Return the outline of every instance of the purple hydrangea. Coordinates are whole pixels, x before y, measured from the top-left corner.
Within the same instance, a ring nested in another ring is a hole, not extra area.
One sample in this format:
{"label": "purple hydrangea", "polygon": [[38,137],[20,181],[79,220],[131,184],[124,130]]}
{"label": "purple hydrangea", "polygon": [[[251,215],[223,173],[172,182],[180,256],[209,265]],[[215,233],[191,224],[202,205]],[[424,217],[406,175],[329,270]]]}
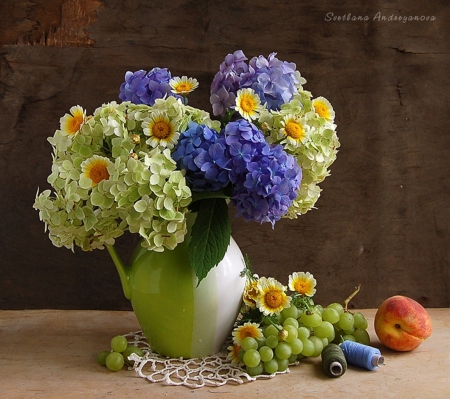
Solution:
{"label": "purple hydrangea", "polygon": [[229,108],[234,105],[236,94],[239,89],[246,88],[252,88],[260,98],[262,104],[267,104],[268,109],[275,110],[279,110],[282,104],[288,102],[292,99],[294,94],[298,93],[298,87],[300,74],[296,69],[296,64],[276,59],[276,53],[271,53],[267,59],[263,56],[253,57],[247,65],[245,61],[247,59],[242,51],[238,50],[232,54],[229,54],[221,64],[212,82],[210,93],[210,101],[213,107],[213,115],[224,115]]}
{"label": "purple hydrangea", "polygon": [[229,176],[229,167],[230,159],[225,138],[205,125],[201,125],[191,121],[187,130],[181,134],[175,150],[172,154],[172,157],[177,163],[178,168],[186,170],[186,180],[191,183],[191,187],[193,191],[215,191],[226,186],[230,183]]}
{"label": "purple hydrangea", "polygon": [[119,98],[123,101],[129,101],[135,104],[139,104],[154,105],[156,99],[166,96],[174,96],[178,98],[179,96],[172,93],[172,89],[169,83],[171,76],[170,71],[166,68],[161,68],[155,67],[149,72],[142,70],[134,72],[126,71],[125,78],[125,82],[121,84],[120,89]]}
{"label": "purple hydrangea", "polygon": [[229,123],[224,130],[225,140],[229,147],[229,151],[232,158],[230,165],[230,179],[233,183],[233,194],[230,201],[237,207],[237,216],[241,216],[247,221],[269,222],[274,226],[275,222],[287,213],[288,209],[297,195],[297,191],[300,185],[302,176],[301,170],[294,157],[286,153],[281,145],[271,146],[266,142],[262,133],[251,122],[241,119],[237,121]]}

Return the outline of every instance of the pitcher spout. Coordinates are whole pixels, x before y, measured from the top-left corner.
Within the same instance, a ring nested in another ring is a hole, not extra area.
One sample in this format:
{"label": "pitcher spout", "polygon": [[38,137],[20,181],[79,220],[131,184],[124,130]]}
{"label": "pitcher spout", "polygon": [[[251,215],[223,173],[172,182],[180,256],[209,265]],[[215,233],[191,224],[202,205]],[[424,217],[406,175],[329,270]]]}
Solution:
{"label": "pitcher spout", "polygon": [[130,269],[122,260],[119,255],[114,245],[105,245],[115,265],[119,275],[121,281],[122,287],[125,297],[129,300],[131,300],[131,285],[129,273]]}

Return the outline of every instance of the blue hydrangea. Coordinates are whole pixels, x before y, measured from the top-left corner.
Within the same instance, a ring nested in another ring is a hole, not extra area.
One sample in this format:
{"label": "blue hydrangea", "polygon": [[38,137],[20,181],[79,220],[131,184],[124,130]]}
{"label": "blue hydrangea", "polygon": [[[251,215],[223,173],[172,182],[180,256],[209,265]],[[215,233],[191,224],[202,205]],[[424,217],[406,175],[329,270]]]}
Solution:
{"label": "blue hydrangea", "polygon": [[274,226],[275,222],[287,213],[288,209],[297,195],[297,191],[300,186],[302,175],[301,170],[294,157],[286,153],[281,145],[271,146],[266,142],[262,133],[251,122],[242,119],[227,124],[224,130],[225,138],[231,158],[230,167],[230,179],[233,183],[233,193],[230,201],[237,207],[237,216],[242,216],[246,221],[269,222]]}
{"label": "blue hydrangea", "polygon": [[177,145],[171,157],[177,162],[178,168],[186,170],[186,180],[191,183],[191,187],[193,191],[215,191],[226,186],[230,183],[229,174],[230,155],[227,149],[227,144],[224,137],[219,135],[219,133],[211,129],[205,125],[201,125],[194,122],[190,122],[188,129],[181,134]]}
{"label": "blue hydrangea", "polygon": [[135,104],[139,104],[154,105],[156,99],[171,96],[180,97],[171,92],[172,89],[169,83],[171,76],[170,71],[166,68],[161,68],[155,67],[149,72],[142,70],[134,72],[126,71],[125,78],[125,82],[121,84],[120,89],[119,98],[123,101],[129,101]]}
{"label": "blue hydrangea", "polygon": [[236,94],[239,89],[246,88],[252,88],[260,98],[262,104],[267,104],[267,108],[273,110],[279,110],[282,104],[289,102],[298,91],[300,74],[296,69],[296,64],[276,59],[276,53],[271,53],[268,58],[261,56],[252,58],[247,65],[246,61],[247,59],[242,51],[239,50],[232,54],[229,54],[221,64],[213,80],[210,92],[210,101],[213,107],[213,115],[224,115],[229,108],[234,105]]}

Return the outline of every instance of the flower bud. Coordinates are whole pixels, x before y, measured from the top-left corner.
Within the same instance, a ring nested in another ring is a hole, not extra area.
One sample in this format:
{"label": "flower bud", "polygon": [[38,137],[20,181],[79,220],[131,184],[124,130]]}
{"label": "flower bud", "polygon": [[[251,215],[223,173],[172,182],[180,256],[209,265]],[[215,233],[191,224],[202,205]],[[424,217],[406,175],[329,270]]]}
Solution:
{"label": "flower bud", "polygon": [[137,134],[132,134],[130,137],[131,142],[136,145],[140,143],[140,136]]}

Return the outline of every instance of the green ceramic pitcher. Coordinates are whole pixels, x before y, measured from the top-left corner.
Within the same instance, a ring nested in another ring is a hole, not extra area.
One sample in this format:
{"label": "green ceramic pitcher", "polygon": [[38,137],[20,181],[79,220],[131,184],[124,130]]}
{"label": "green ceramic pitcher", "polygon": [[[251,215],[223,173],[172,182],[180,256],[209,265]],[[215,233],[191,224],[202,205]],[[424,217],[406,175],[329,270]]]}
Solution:
{"label": "green ceramic pitcher", "polygon": [[194,358],[208,356],[219,351],[230,334],[240,309],[246,278],[239,275],[245,266],[244,258],[236,242],[231,238],[228,249],[222,261],[210,271],[197,287],[198,280],[190,266],[187,239],[173,250],[161,252],[150,251],[139,245],[136,249],[128,266],[123,263],[113,246],[108,248],[119,274],[125,296],[131,303],[141,328],[153,351],[165,356],[176,358]]}

